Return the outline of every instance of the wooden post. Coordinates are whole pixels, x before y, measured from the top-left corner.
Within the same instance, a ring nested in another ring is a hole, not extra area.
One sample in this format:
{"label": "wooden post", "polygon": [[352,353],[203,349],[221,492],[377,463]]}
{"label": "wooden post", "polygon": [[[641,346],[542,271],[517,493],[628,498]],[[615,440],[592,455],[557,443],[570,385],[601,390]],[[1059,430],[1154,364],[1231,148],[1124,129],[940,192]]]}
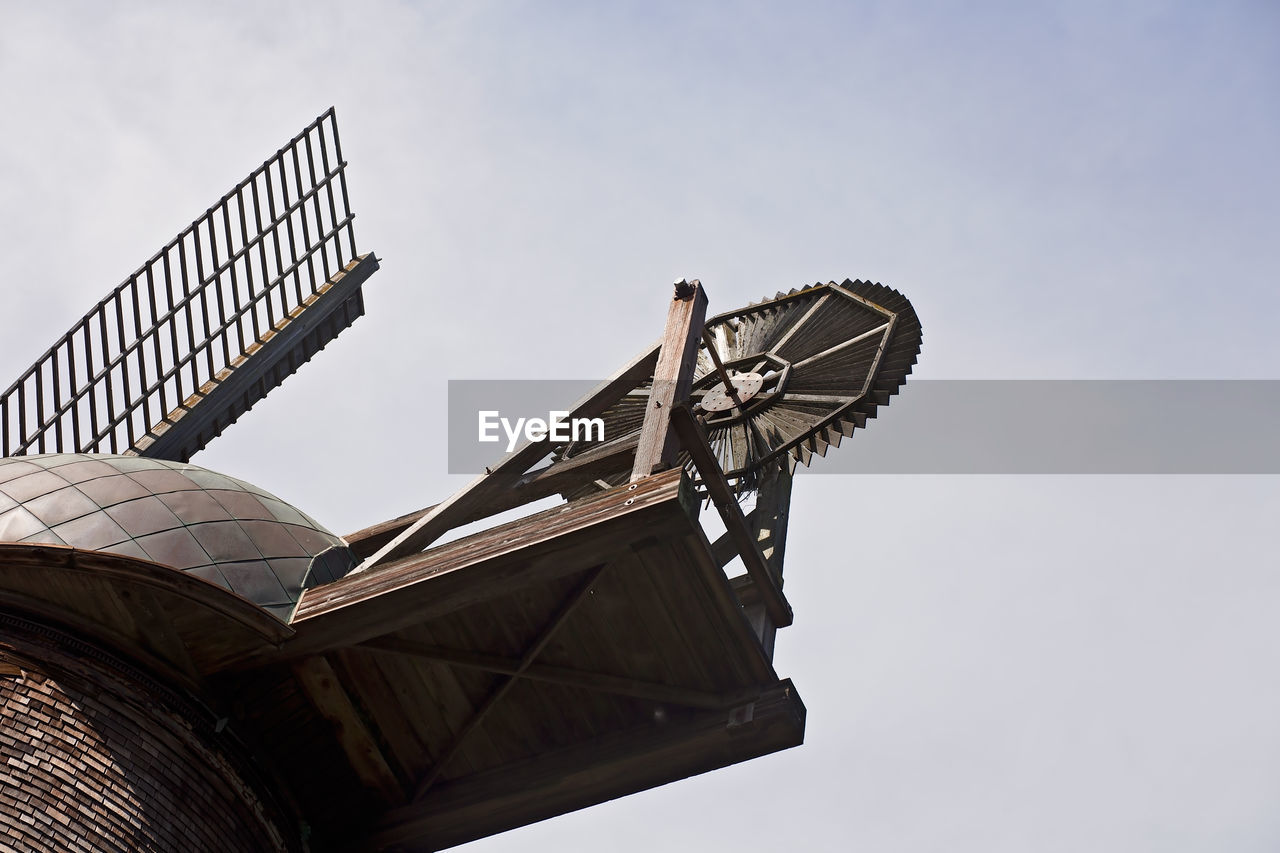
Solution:
{"label": "wooden post", "polygon": [[670,429],[671,413],[674,407],[688,398],[696,365],[697,351],[702,335],[708,301],[705,291],[698,280],[676,282],[674,297],[670,305],[648,405],[642,427],[630,480],[634,482],[653,473],[672,467],[676,461],[678,441]]}
{"label": "wooden post", "polygon": [[766,466],[761,473],[755,511],[753,512],[752,527],[756,533],[758,542],[773,577],[780,582],[782,577],[793,476],[789,456],[784,455]]}
{"label": "wooden post", "polygon": [[748,526],[741,509],[713,453],[702,427],[697,421],[686,404],[677,407],[671,421],[679,439],[688,452],[702,479],[709,496],[719,512],[727,532],[744,563],[752,592],[763,605],[773,625],[783,628],[792,624],[793,614],[760,549],[757,536]]}
{"label": "wooden post", "polygon": [[[786,454],[766,467],[761,476],[756,505],[749,522],[770,574],[781,590],[783,582],[782,575],[793,477],[789,457]],[[743,594],[750,603],[744,602],[744,612],[760,640],[769,658],[773,657],[774,642],[778,626],[770,616],[763,602],[758,595]]]}

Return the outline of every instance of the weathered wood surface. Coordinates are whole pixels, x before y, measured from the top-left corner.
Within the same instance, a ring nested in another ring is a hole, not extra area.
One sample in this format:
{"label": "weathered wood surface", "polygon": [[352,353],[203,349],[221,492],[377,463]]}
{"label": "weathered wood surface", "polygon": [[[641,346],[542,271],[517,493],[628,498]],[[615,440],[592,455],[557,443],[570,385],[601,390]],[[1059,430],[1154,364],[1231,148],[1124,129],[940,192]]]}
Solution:
{"label": "weathered wood surface", "polygon": [[292,667],[295,678],[321,715],[333,725],[335,734],[352,768],[366,786],[378,790],[388,804],[399,805],[405,801],[404,791],[371,733],[353,705],[350,697],[331,666],[323,656],[315,656],[295,662]]}
{"label": "weathered wood surface", "polygon": [[[529,469],[551,451],[551,445],[548,439],[525,444],[447,500],[433,506],[368,557],[353,573],[361,573],[379,565],[420,552],[444,533],[469,519],[482,518],[512,507],[503,503],[502,494],[516,485]],[[643,353],[579,401],[571,410],[568,419],[595,417],[651,374],[659,354],[656,346]]]}
{"label": "weathered wood surface", "polygon": [[[485,503],[459,519],[458,525],[470,523],[591,482],[601,474],[610,473],[622,465],[629,465],[639,437],[633,435],[572,458],[558,461],[525,474],[508,489],[494,491]],[[433,512],[437,504],[369,527],[343,537],[361,559],[369,557],[415,523]]]}
{"label": "weathered wood surface", "polygon": [[703,430],[686,406],[680,406],[673,414],[672,425],[683,447],[690,455],[725,525],[727,532],[742,558],[747,571],[759,589],[759,594],[774,624],[779,627],[789,626],[793,620],[792,611],[767,564],[725,477],[714,457]]}
{"label": "weathered wood surface", "polygon": [[644,420],[639,435],[631,477],[632,482],[673,466],[676,460],[677,441],[670,429],[671,412],[674,406],[687,400],[694,376],[708,301],[706,292],[698,280],[677,283],[675,296],[670,304]]}
{"label": "weathered wood surface", "polygon": [[429,800],[390,812],[375,830],[365,849],[388,849],[401,843],[421,850],[440,849],[787,748],[802,744],[806,709],[789,681],[780,681],[738,712],[704,711],[682,719],[621,730],[560,751],[505,765],[437,789]]}
{"label": "weathered wood surface", "polygon": [[0,543],[0,605],[15,612],[23,612],[90,636],[197,691],[204,676],[245,655],[273,649],[294,631],[254,604],[222,588],[169,567],[130,557],[75,549],[65,546]]}
{"label": "weathered wood surface", "polygon": [[[760,373],[761,388],[749,397],[711,396],[731,404],[720,413],[712,403],[706,424],[715,454],[730,481],[751,485],[760,468],[785,455],[806,465],[861,427],[901,388],[916,361],[922,340],[919,322],[908,300],[896,291],[878,284],[848,281],[802,289],[712,318],[702,330],[708,352],[698,354],[697,381],[690,393],[692,401],[707,400],[707,394],[724,383],[728,372]],[[607,422],[626,425],[626,431],[641,432],[645,416],[654,414],[626,399],[604,415]],[[639,466],[631,476],[643,476],[649,470],[649,460],[641,454]]]}
{"label": "weathered wood surface", "polygon": [[[333,777],[323,765],[340,743],[354,797],[374,795],[384,802],[394,776],[412,804],[388,812],[379,829],[417,849],[474,837],[798,743],[803,733],[803,708],[790,692],[772,723],[768,706],[778,698],[779,681],[689,505],[689,477],[677,468],[449,543],[306,593],[293,625],[296,634],[278,649],[252,658],[252,666],[283,675],[322,708],[326,751],[273,750],[269,745],[300,726],[316,731],[293,704],[245,699],[273,763],[286,767],[304,802],[333,803]],[[255,670],[221,674],[219,683],[249,683],[276,690],[278,678],[256,682]],[[526,779],[535,786],[552,777],[562,780],[532,797],[519,785],[493,787],[495,779]],[[753,707],[756,727],[729,725],[744,718]],[[370,759],[375,744],[390,776]],[[308,675],[316,661],[326,661],[329,670]],[[456,813],[448,804],[475,797]],[[337,685],[318,690],[331,671]],[[491,796],[492,810],[479,804]]]}
{"label": "weathered wood surface", "polygon": [[[380,830],[428,848],[440,839],[466,839],[792,745],[803,737],[803,708],[791,694],[772,723],[758,726],[780,683],[697,520],[688,475],[674,469],[451,542],[305,593],[292,626],[285,626],[222,590],[162,566],[44,546],[4,546],[18,558],[0,562],[0,587],[12,591],[49,578],[16,569],[23,553],[32,565],[68,564],[52,571],[55,593],[48,615],[68,601],[117,632],[112,643],[135,646],[132,655],[150,668],[196,669],[183,683],[226,715],[235,734],[286,777],[316,830],[354,850],[366,835],[359,816],[384,815]],[[552,777],[562,780],[534,796],[519,786],[494,788],[493,779],[525,779],[536,787]],[[446,804],[487,796],[492,806]],[[113,572],[130,582],[112,592]],[[750,707],[755,723],[742,724]]]}
{"label": "weathered wood surface", "polygon": [[674,526],[688,528],[689,498],[679,470],[640,484],[636,490],[618,489],[548,510],[380,567],[377,571],[350,575],[336,582],[304,592],[291,625],[298,635],[283,647],[286,654],[305,654],[352,645],[489,597],[495,589],[512,588],[568,575],[599,562],[600,554],[642,538],[662,535]]}
{"label": "weathered wood surface", "polygon": [[736,695],[723,696],[719,694],[633,678],[615,676],[538,663],[528,663],[521,669],[521,661],[506,657],[417,643],[393,636],[366,641],[361,647],[414,658],[504,675],[518,675],[531,680],[582,688],[663,703],[670,703],[700,708],[720,708],[739,704],[747,697]]}
{"label": "weathered wood surface", "polygon": [[[757,496],[757,505],[746,521],[757,542],[767,567],[781,590],[783,583],[783,571],[793,478],[788,460],[783,459],[770,464],[762,473]],[[739,590],[739,598],[744,606],[744,612],[771,660],[778,626],[773,620],[753,581],[749,585]]]}
{"label": "weathered wood surface", "polygon": [[484,722],[485,718],[490,714],[517,683],[516,679],[531,665],[585,597],[592,592],[594,584],[606,567],[602,563],[584,573],[566,597],[559,603],[555,612],[540,629],[537,636],[522,653],[514,672],[492,690],[482,703],[478,706],[447,748],[443,751],[433,767],[418,780],[413,791],[412,802],[420,802],[448,766],[449,762],[465,747],[467,736]]}

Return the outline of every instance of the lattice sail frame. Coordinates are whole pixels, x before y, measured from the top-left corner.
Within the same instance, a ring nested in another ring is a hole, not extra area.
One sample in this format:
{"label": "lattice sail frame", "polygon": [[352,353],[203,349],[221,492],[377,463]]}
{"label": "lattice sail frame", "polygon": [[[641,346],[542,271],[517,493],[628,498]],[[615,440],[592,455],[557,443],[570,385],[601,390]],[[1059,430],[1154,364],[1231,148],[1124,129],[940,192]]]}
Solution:
{"label": "lattice sail frame", "polygon": [[364,312],[359,286],[377,267],[377,258],[357,254],[343,158],[334,109],[330,108],[270,157],[90,310],[0,397],[0,457],[52,452],[128,453],[184,462]]}
{"label": "lattice sail frame", "polygon": [[[708,320],[690,395],[694,403],[724,390],[705,343],[712,340],[729,373],[759,373],[763,386],[740,411],[701,412],[718,463],[740,493],[753,490],[761,468],[781,458],[806,465],[861,427],[902,387],[916,362],[922,342],[921,325],[909,301],[897,291],[878,283],[845,280],[779,293],[773,298]],[[605,435],[615,442],[639,432],[653,379],[649,379],[604,412]],[[566,445],[557,457],[569,460],[592,449],[590,444]],[[600,480],[613,486],[626,481],[627,472],[621,470]],[[570,498],[589,493],[588,488],[565,495]]]}

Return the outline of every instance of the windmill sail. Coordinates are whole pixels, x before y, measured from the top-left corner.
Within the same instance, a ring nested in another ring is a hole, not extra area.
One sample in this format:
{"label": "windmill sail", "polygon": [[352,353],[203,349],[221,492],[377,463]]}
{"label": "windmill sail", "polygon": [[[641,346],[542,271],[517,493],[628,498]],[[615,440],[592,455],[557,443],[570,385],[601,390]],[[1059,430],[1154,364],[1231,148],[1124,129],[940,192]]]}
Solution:
{"label": "windmill sail", "polygon": [[[806,465],[868,422],[902,388],[917,359],[922,341],[921,325],[907,297],[884,285],[847,280],[797,289],[708,320],[692,383],[691,400],[696,402],[719,466],[741,494],[755,489],[757,476],[767,463],[785,458]],[[633,442],[643,426],[653,375],[601,413],[605,433],[616,447]],[[630,473],[623,457],[611,471],[593,465],[590,478],[562,493],[570,500],[589,495],[603,485],[625,484]],[[588,459],[610,460],[610,449],[585,440],[553,449],[560,464],[573,460],[585,470]],[[744,399],[745,409],[732,406],[706,342],[712,341]]]}
{"label": "windmill sail", "polygon": [[378,267],[376,256],[357,253],[335,112],[331,107],[231,190],[95,306],[0,396],[0,457],[53,452],[123,453],[185,462],[364,313],[361,285]]}

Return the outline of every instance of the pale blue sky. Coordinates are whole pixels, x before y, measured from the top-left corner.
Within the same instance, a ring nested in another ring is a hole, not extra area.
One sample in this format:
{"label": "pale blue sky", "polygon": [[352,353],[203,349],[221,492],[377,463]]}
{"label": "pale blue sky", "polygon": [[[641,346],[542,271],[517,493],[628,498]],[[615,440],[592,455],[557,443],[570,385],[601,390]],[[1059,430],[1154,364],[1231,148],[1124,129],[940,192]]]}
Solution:
{"label": "pale blue sky", "polygon": [[[359,242],[385,259],[367,290],[368,315],[195,461],[278,492],[341,533],[437,500],[459,484],[442,473],[446,378],[587,378],[608,373],[658,333],[671,279],[699,276],[717,312],[814,280],[865,277],[898,287],[913,299],[926,333],[918,375],[934,378],[1279,378],[1280,6],[1264,3],[486,3],[4,4],[0,38],[0,208],[9,308],[0,313],[0,362],[16,375],[98,298],[326,106],[337,105]],[[1275,477],[830,477],[798,482],[787,583],[798,620],[779,637],[778,670],[794,679],[811,712],[807,746],[473,845],[476,851],[800,849],[820,851],[1262,851],[1280,846],[1280,713]],[[351,459],[344,483],[324,482],[298,458],[313,453]],[[871,429],[892,429],[893,407]]]}

